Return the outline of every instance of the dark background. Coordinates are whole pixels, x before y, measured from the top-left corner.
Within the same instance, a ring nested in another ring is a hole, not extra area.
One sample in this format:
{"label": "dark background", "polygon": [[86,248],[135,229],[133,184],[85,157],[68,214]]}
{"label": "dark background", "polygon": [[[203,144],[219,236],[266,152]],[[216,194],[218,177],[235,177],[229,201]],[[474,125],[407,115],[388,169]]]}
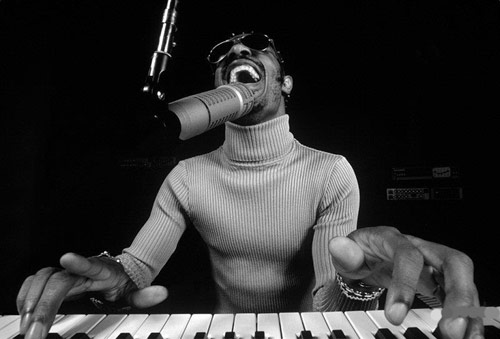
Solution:
{"label": "dark background", "polygon": [[[247,30],[266,32],[274,38],[286,61],[286,71],[294,77],[294,88],[288,110],[293,134],[305,145],[346,156],[357,173],[361,191],[360,226],[393,225],[405,232],[461,249],[476,261],[476,279],[483,305],[500,305],[498,281],[497,203],[496,141],[498,104],[498,71],[500,15],[498,0],[410,0],[302,2],[280,1],[179,1],[177,44],[168,67],[168,94],[171,100],[212,89],[211,71],[204,58],[213,44],[231,34]],[[157,43],[165,1],[1,1],[0,5],[0,53],[1,203],[0,257],[2,261],[0,313],[15,313],[15,296],[24,278],[44,266],[57,266],[59,256],[69,250],[90,256],[105,250],[116,253],[129,244],[149,213],[156,191],[173,164],[181,159],[214,149],[223,141],[223,127],[178,144],[149,130],[151,113],[145,107],[140,93]],[[161,310],[201,312],[209,300],[205,252],[194,233],[187,233],[174,257],[156,281],[169,287],[173,295]],[[387,201],[386,191],[390,187],[462,187],[464,198],[420,201]],[[392,167],[435,167],[450,166],[458,170],[457,179],[393,181]]]}

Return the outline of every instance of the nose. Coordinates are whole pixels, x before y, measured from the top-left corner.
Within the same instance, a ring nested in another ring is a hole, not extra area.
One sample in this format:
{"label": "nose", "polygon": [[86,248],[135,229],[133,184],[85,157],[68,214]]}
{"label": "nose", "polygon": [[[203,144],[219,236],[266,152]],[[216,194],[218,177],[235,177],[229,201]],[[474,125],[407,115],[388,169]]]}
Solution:
{"label": "nose", "polygon": [[248,47],[241,43],[237,43],[233,45],[229,53],[227,54],[231,55],[233,54],[237,56],[247,56],[251,55],[251,51]]}

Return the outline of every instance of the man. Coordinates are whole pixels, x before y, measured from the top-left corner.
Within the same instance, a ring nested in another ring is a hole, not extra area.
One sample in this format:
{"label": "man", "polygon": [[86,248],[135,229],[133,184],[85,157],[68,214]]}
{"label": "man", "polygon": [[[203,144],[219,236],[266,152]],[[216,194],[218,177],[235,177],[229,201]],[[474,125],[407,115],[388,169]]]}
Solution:
{"label": "man", "polygon": [[[353,310],[376,308],[382,288],[388,288],[385,306],[386,317],[396,325],[402,322],[410,307],[416,290],[430,295],[443,288],[445,308],[479,306],[478,295],[473,279],[473,264],[466,255],[453,249],[400,233],[392,227],[356,228],[359,200],[357,181],[352,168],[344,157],[315,150],[300,144],[289,131],[288,116],[285,111],[285,99],[292,92],[293,80],[284,71],[281,58],[271,39],[264,35],[242,33],[216,45],[209,54],[209,61],[215,65],[215,86],[242,81],[254,94],[256,99],[253,111],[236,121],[227,123],[225,143],[215,151],[180,162],[168,175],[158,194],[149,219],[130,246],[118,257],[101,256],[85,258],[71,252],[61,257],[62,268],[45,268],[26,279],[19,292],[17,305],[21,318],[21,333],[26,333],[25,339],[44,338],[61,304],[68,297],[99,290],[107,301],[126,300],[130,305],[141,308],[152,306],[166,299],[168,293],[163,286],[149,286],[172,254],[185,228],[192,224],[197,229],[208,246],[217,296],[216,313]],[[481,319],[443,318],[439,327],[445,337],[460,338],[482,335]]]}

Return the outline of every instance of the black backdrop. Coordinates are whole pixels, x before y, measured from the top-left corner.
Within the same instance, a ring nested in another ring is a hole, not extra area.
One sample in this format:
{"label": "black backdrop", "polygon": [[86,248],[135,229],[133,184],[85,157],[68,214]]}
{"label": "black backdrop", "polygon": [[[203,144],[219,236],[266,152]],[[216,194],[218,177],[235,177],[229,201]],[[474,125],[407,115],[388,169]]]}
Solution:
{"label": "black backdrop", "polygon": [[[289,106],[292,132],[303,144],[347,156],[357,173],[361,191],[360,226],[393,225],[406,232],[464,250],[476,261],[476,278],[483,305],[499,305],[495,204],[496,175],[495,150],[497,99],[500,15],[498,0],[389,0],[379,1],[343,0],[309,4],[287,1],[179,1],[177,43],[168,70],[169,96],[173,99],[212,89],[211,71],[204,59],[212,44],[234,32],[253,30],[269,33],[286,59],[286,70],[296,81]],[[162,13],[166,3],[138,1],[0,1],[0,6],[0,74],[1,150],[2,235],[0,239],[2,264],[0,313],[15,313],[15,296],[23,278],[44,266],[57,265],[59,256],[69,250],[91,256],[105,249],[116,254],[129,243],[148,215],[158,187],[175,161],[216,148],[223,141],[222,127],[180,144],[148,132],[150,112],[144,109],[140,93],[159,34]],[[179,246],[179,251],[157,280],[173,290],[165,310],[199,312],[209,299],[208,268],[196,235],[188,233]],[[462,200],[387,201],[385,188],[398,186],[450,186],[463,188]],[[422,181],[395,182],[390,175],[393,167],[428,167],[451,166],[459,170],[459,177],[448,182]]]}

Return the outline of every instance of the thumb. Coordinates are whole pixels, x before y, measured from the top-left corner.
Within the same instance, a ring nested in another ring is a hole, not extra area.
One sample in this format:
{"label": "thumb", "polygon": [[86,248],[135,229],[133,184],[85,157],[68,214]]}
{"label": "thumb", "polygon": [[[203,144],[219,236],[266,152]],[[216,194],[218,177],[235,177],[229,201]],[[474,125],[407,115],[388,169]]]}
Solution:
{"label": "thumb", "polygon": [[345,277],[354,279],[359,278],[358,271],[364,267],[365,259],[364,253],[360,246],[353,240],[347,237],[335,237],[329,241],[329,249],[333,263],[337,271],[345,276]]}
{"label": "thumb", "polygon": [[146,308],[154,306],[164,301],[168,296],[168,290],[162,286],[156,285],[154,286],[150,286],[143,289],[137,290],[133,292],[128,296],[128,300],[130,305],[138,308]]}

